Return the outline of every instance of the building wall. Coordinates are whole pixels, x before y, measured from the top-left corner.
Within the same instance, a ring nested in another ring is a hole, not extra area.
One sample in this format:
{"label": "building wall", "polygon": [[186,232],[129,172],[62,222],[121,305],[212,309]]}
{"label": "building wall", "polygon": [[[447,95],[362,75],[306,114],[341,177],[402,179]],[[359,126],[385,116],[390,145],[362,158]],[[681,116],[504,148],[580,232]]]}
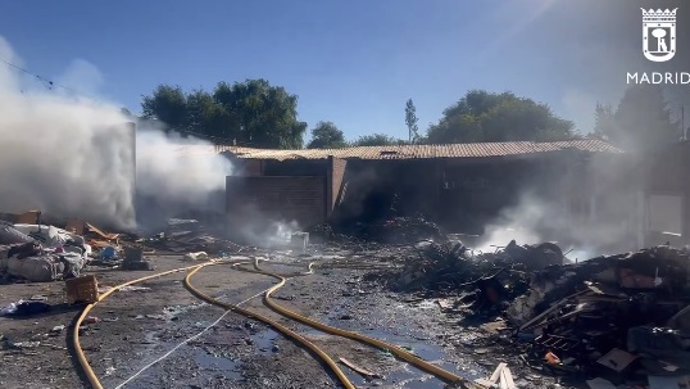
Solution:
{"label": "building wall", "polygon": [[561,200],[563,210],[569,209],[588,217],[591,209],[591,178],[585,153],[563,151],[536,156],[499,158],[367,160],[330,158],[326,160],[253,161],[261,166],[261,177],[229,177],[227,186],[228,212],[235,213],[246,204],[252,204],[253,209],[272,217],[292,217],[303,228],[332,218],[336,223],[358,221],[365,222],[393,216],[410,216],[423,215],[442,224],[452,231],[480,234],[484,226],[499,215],[507,207],[516,205],[524,191],[530,189],[543,198]]}
{"label": "building wall", "polygon": [[303,176],[276,176],[244,177],[228,176],[226,182],[226,209],[229,215],[242,223],[242,219],[252,219],[252,223],[260,219],[288,222],[296,221],[302,229],[326,220],[326,192],[325,177]]}
{"label": "building wall", "polygon": [[646,156],[637,171],[642,173],[641,208],[642,221],[640,227],[640,236],[644,246],[659,244],[669,242],[677,246],[690,244],[690,142],[681,142],[657,153],[651,154]]}

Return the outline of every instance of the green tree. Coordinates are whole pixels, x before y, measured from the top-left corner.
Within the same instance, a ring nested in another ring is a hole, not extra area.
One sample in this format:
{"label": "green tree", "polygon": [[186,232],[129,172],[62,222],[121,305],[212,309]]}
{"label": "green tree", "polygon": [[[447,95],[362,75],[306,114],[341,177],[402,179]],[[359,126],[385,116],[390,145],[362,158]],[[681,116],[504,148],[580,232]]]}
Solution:
{"label": "green tree", "polygon": [[630,150],[643,150],[656,148],[679,140],[681,134],[680,125],[672,120],[671,113],[666,104],[661,87],[654,85],[640,85],[628,88],[621,100],[614,115],[611,118],[611,112],[597,108],[594,133],[603,137],[613,144],[623,149]]}
{"label": "green tree", "polygon": [[211,94],[200,89],[186,94],[179,88],[161,84],[150,96],[144,96],[142,106],[145,117],[158,119],[166,124],[170,129],[202,136],[218,142],[231,143],[247,146],[269,148],[301,148],[307,124],[297,119],[297,96],[290,94],[282,87],[271,86],[266,80],[260,79],[231,84],[220,82]]}
{"label": "green tree", "polygon": [[290,149],[303,147],[303,137],[306,130],[307,124],[297,120],[297,96],[289,94],[284,88],[271,86],[266,80],[257,79],[231,85],[223,82],[219,83],[214,92],[214,98],[218,104],[224,107],[232,119],[235,130],[239,135],[238,144],[256,147]]}
{"label": "green tree", "polygon": [[188,120],[186,98],[185,94],[179,86],[159,85],[153,92],[151,96],[143,96],[142,107],[144,117],[148,119],[156,119],[161,121],[167,125],[168,129],[180,131],[187,130]]}
{"label": "green tree", "polygon": [[419,138],[418,129],[418,119],[416,115],[416,108],[411,98],[406,102],[405,113],[405,121],[408,128],[409,137],[408,142],[412,143],[416,142]]}
{"label": "green tree", "polygon": [[437,124],[430,126],[427,136],[429,143],[462,143],[504,141],[545,141],[569,139],[574,137],[574,124],[570,121],[565,120],[555,116],[547,105],[534,102],[530,99],[519,97],[509,92],[498,94],[480,90],[474,90],[469,92],[455,104],[444,111],[443,117]]}
{"label": "green tree", "polygon": [[406,144],[406,142],[402,140],[383,134],[376,133],[374,134],[361,136],[357,140],[353,142],[353,146],[378,146],[401,145]]}
{"label": "green tree", "polygon": [[318,148],[318,149],[341,148],[347,146],[343,132],[336,127],[334,123],[321,121],[322,122],[317,123],[316,127],[311,130],[312,138],[306,148],[313,149]]}

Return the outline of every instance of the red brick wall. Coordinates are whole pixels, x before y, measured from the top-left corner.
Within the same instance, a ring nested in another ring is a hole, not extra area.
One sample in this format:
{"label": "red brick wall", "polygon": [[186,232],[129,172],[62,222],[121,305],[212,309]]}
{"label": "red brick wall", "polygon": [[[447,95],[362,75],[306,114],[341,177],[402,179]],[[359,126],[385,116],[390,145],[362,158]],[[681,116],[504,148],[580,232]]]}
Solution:
{"label": "red brick wall", "polygon": [[258,211],[258,217],[264,217],[289,222],[296,221],[302,229],[324,221],[327,217],[326,208],[326,188],[325,177],[301,176],[276,176],[244,177],[228,176],[226,183],[226,193],[227,197],[226,208],[229,216],[245,214],[250,210]]}

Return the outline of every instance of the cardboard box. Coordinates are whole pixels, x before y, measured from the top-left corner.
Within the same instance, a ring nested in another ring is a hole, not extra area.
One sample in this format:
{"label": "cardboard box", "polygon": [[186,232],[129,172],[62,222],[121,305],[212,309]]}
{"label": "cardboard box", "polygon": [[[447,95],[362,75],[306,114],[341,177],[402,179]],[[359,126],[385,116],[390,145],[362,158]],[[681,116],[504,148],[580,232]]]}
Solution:
{"label": "cardboard box", "polygon": [[93,275],[89,275],[65,280],[67,300],[69,304],[82,303],[93,303],[97,301],[99,296],[98,291],[98,287],[96,277]]}

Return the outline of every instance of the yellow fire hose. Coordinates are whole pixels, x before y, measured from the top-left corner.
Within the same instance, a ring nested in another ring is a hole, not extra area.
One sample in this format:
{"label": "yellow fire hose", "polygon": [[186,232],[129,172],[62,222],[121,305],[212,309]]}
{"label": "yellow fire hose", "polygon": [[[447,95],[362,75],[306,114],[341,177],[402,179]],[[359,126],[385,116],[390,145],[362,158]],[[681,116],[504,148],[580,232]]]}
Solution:
{"label": "yellow fire hose", "polygon": [[[274,302],[271,298],[271,294],[281,288],[285,283],[285,279],[279,275],[262,270],[259,266],[258,258],[253,262],[256,272],[280,279],[282,281],[266,292],[264,296],[264,302],[274,311],[284,316],[300,322],[318,330],[331,334],[344,337],[390,352],[395,356],[400,359],[411,364],[416,367],[449,383],[475,386],[461,377],[428,362],[395,345],[388,343],[354,332],[344,330],[330,326],[294,312]],[[312,264],[309,265],[309,273],[312,273]]]}
{"label": "yellow fire hose", "polygon": [[83,321],[94,307],[100,302],[108,298],[110,295],[124,287],[147,281],[167,275],[200,267],[211,263],[202,264],[174,269],[132,280],[116,286],[112,288],[98,297],[97,301],[86,306],[77,320],[73,330],[73,347],[77,355],[78,361],[92,388],[97,389],[103,389],[103,386],[88,361],[81,346],[79,336],[79,329]]}
{"label": "yellow fire hose", "polygon": [[[196,289],[191,283],[191,279],[198,271],[207,266],[222,264],[230,264],[239,265],[247,262],[210,261],[202,264],[178,268],[135,279],[116,286],[99,296],[97,301],[86,306],[77,320],[73,330],[73,346],[81,366],[92,388],[97,389],[103,389],[102,385],[86,357],[81,346],[79,338],[79,329],[84,320],[93,308],[121,288],[182,271],[190,271],[184,279],[184,285],[194,296],[209,303],[262,322],[271,326],[286,336],[296,341],[311,351],[327,365],[346,389],[356,389],[334,360],[318,347],[302,336],[283,325],[267,317],[231,304],[218,301]],[[286,277],[260,269],[257,258],[254,263],[255,272],[278,279],[279,283],[267,291],[264,296],[264,303],[278,313],[282,315],[327,333],[344,337],[388,351],[397,357],[447,382],[475,386],[460,377],[425,361],[397,346],[353,332],[332,327],[296,313],[275,303],[270,295],[285,285]],[[311,274],[313,263],[309,263],[309,272],[301,274]],[[253,271],[248,269],[241,270]]]}
{"label": "yellow fire hose", "polygon": [[[349,379],[340,368],[333,359],[317,346],[302,336],[283,325],[267,317],[231,304],[225,303],[215,299],[201,292],[191,284],[191,278],[202,268],[207,266],[220,264],[225,262],[217,262],[215,263],[206,263],[199,266],[188,273],[184,280],[185,287],[196,297],[206,302],[232,311],[264,323],[274,328],[287,337],[296,341],[311,351],[321,359],[331,370],[346,389],[356,389]],[[286,278],[276,275],[271,275],[280,280],[278,284],[270,289],[273,290],[281,287],[286,283]]]}

